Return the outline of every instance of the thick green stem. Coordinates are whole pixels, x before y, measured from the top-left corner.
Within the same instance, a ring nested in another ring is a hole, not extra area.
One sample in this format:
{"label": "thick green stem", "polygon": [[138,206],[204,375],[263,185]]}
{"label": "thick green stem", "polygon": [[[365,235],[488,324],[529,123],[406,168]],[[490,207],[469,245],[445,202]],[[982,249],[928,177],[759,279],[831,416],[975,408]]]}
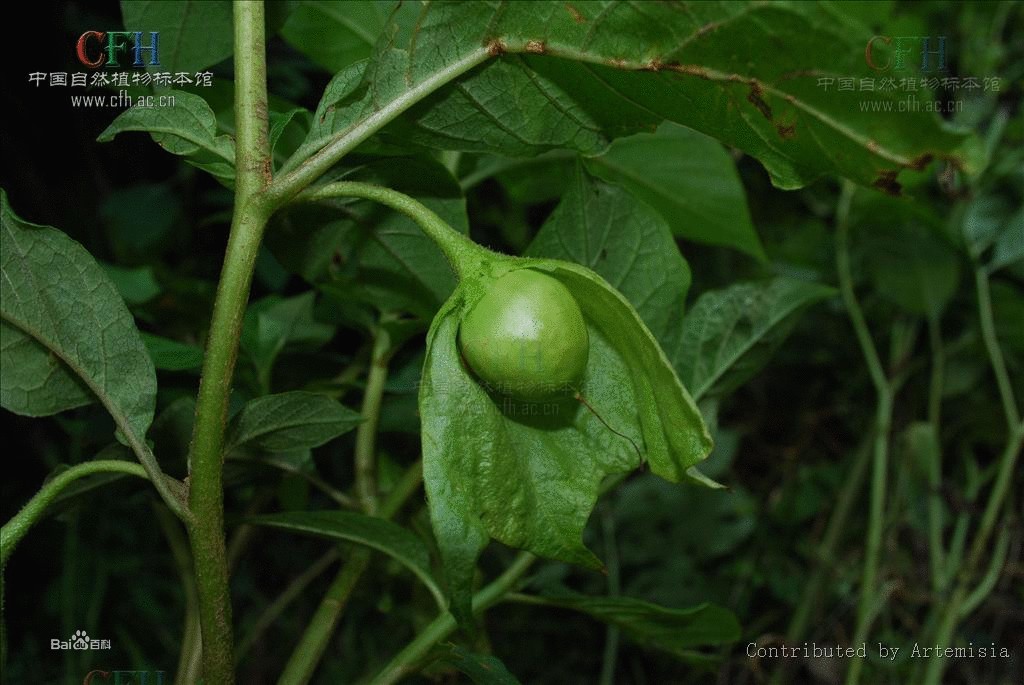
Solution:
{"label": "thick green stem", "polygon": [[155,506],[154,511],[158,523],[168,543],[185,597],[185,613],[178,665],[175,675],[175,685],[191,685],[199,680],[201,660],[201,638],[199,624],[198,601],[191,554],[187,538],[178,521],[163,507]]}
{"label": "thick green stem", "polygon": [[486,261],[491,253],[454,229],[423,204],[400,192],[387,188],[359,182],[335,182],[303,192],[296,200],[306,202],[313,202],[348,197],[365,199],[377,202],[404,214],[417,223],[427,236],[436,243],[460,278],[479,264]]}
{"label": "thick green stem", "polygon": [[[450,635],[457,629],[457,623],[450,612],[443,612],[428,625],[372,679],[372,685],[392,685],[415,671],[416,667],[423,658],[436,644]],[[503,599],[515,586],[518,581],[536,559],[532,554],[521,552],[503,574],[474,595],[472,603],[473,614],[480,614]]]}
{"label": "thick green stem", "polygon": [[58,474],[41,488],[23,508],[0,529],[0,566],[5,566],[10,556],[20,541],[34,524],[41,518],[52,501],[69,485],[80,478],[97,473],[121,473],[147,479],[148,475],[144,467],[133,462],[116,460],[96,460],[75,465]]}
{"label": "thick green stem", "polygon": [[203,677],[205,682],[229,685],[235,681],[229,579],[224,537],[222,476],[224,437],[230,393],[243,320],[255,264],[269,209],[260,194],[269,183],[271,170],[267,130],[268,121],[263,2],[234,1],[236,164],[234,215],[212,315],[197,404],[190,459],[190,508],[195,519],[189,530],[198,592],[203,648]]}
{"label": "thick green stem", "polygon": [[[874,433],[869,522],[853,645],[857,645],[865,640],[873,619],[873,609],[877,603],[877,575],[883,536],[888,472],[888,447],[893,405],[893,393],[854,291],[849,249],[849,213],[853,192],[853,185],[845,181],[837,210],[836,226],[837,232],[836,261],[841,294],[877,394]],[[846,685],[856,685],[859,681],[863,662],[859,659],[853,659],[847,672]]]}

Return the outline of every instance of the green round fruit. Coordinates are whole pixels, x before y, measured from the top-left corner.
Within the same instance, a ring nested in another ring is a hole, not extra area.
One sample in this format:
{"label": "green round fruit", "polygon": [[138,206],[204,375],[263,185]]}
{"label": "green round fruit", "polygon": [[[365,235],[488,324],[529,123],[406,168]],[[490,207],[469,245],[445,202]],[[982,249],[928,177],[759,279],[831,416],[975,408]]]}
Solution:
{"label": "green round fruit", "polygon": [[578,387],[586,367],[589,350],[589,337],[581,309],[568,289],[553,277],[531,269],[522,269],[509,272],[498,278],[460,324],[459,341],[464,358],[478,378],[490,389],[523,401],[537,401],[568,394]]}

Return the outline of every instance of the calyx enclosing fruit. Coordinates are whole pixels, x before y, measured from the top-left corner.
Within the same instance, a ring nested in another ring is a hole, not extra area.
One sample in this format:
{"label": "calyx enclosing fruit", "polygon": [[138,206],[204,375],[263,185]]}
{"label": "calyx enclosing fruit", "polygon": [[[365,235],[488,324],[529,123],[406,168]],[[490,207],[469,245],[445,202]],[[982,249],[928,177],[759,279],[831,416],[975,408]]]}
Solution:
{"label": "calyx enclosing fruit", "polygon": [[578,389],[585,372],[589,353],[589,335],[580,306],[569,290],[555,278],[529,267],[508,272],[496,279],[460,323],[459,342],[463,357],[477,377],[489,389],[519,400],[530,402],[570,395]]}

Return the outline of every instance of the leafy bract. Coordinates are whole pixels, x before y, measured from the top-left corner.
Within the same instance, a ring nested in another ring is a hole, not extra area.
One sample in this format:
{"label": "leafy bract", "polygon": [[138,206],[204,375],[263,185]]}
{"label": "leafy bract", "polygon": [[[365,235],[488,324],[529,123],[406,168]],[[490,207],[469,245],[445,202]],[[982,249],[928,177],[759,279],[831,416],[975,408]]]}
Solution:
{"label": "leafy bract", "polygon": [[[598,275],[583,266],[557,260],[494,258],[492,273],[465,280],[436,316],[430,330],[419,400],[422,423],[424,478],[435,532],[446,570],[453,612],[460,621],[470,621],[469,601],[476,559],[490,538],[545,556],[598,569],[601,563],[582,543],[582,532],[606,475],[633,470],[646,460],[653,472],[676,482],[686,477],[708,483],[693,467],[709,454],[712,443],[698,411],[655,340],[627,300]],[[486,391],[462,362],[457,339],[460,320],[496,277],[513,268],[534,268],[559,280],[571,292],[583,311],[590,339],[590,354],[579,394],[541,403],[523,403]]]}
{"label": "leafy bract", "polygon": [[3,368],[0,400],[6,409],[27,416],[45,416],[99,400],[115,419],[118,429],[136,444],[141,444],[154,415],[156,381],[154,368],[131,315],[105,271],[82,246],[54,228],[32,224],[20,219],[9,205],[6,193],[0,190],[0,316],[0,351]]}

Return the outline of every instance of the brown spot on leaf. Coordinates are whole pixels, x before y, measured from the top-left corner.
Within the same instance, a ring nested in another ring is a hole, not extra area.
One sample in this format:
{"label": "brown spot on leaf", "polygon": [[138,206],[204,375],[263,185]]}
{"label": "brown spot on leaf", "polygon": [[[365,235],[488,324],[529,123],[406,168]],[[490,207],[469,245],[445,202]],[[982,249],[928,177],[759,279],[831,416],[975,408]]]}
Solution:
{"label": "brown spot on leaf", "polygon": [[902,186],[896,179],[899,170],[884,170],[879,173],[878,178],[872,184],[872,186],[891,196],[900,196],[902,191]]}
{"label": "brown spot on leaf", "polygon": [[536,54],[544,54],[546,50],[545,42],[537,40],[531,40],[526,43],[525,47],[525,51],[529,53]]}
{"label": "brown spot on leaf", "polygon": [[661,68],[670,70],[679,73],[694,76],[705,79],[710,79],[706,68],[698,65],[684,65],[677,62],[671,62],[666,64],[662,64]]}
{"label": "brown spot on leaf", "polygon": [[660,71],[662,67],[662,63],[659,58],[655,57],[648,61],[646,65],[644,66],[644,70],[656,72]]}
{"label": "brown spot on leaf", "polygon": [[505,53],[507,48],[504,42],[500,39],[494,39],[487,43],[488,54],[493,57],[500,56]]}
{"label": "brown spot on leaf", "polygon": [[931,153],[924,153],[913,159],[908,165],[908,168],[918,171],[922,170],[930,164],[934,157]]}
{"label": "brown spot on leaf", "polygon": [[949,158],[941,167],[937,177],[940,188],[946,195],[952,198],[966,200],[971,198],[972,194],[969,186],[965,184],[960,186],[957,182],[957,174],[961,169],[960,161],[956,158]]}
{"label": "brown spot on leaf", "polygon": [[796,123],[788,124],[779,123],[775,126],[780,137],[787,140],[795,137],[796,133],[795,131],[796,127]]}
{"label": "brown spot on leaf", "polygon": [[580,12],[577,8],[570,3],[565,3],[565,8],[571,15],[573,19],[576,23],[581,24],[586,23],[586,19]]}
{"label": "brown spot on leaf", "polygon": [[760,85],[755,79],[750,82],[750,91],[746,99],[757,108],[766,119],[772,121],[772,112],[771,108],[763,98],[763,91]]}

